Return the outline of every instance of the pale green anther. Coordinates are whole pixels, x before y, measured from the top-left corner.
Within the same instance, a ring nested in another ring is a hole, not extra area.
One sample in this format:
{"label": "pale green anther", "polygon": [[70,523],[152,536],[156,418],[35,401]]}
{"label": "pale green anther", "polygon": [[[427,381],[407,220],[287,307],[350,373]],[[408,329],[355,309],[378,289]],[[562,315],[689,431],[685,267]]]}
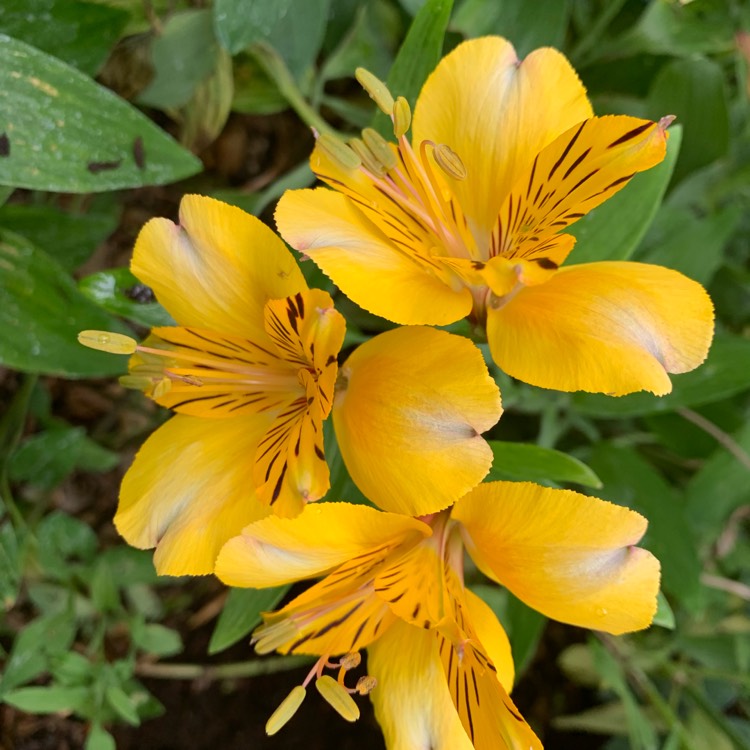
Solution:
{"label": "pale green anther", "polygon": [[254,632],[255,644],[255,651],[259,654],[265,654],[270,653],[280,647],[287,643],[298,635],[298,631],[294,622],[288,619],[284,619],[267,626],[261,626]]}
{"label": "pale green anther", "polygon": [[114,354],[133,354],[136,350],[138,346],[136,340],[128,336],[122,334],[104,331],[92,330],[83,330],[78,335],[78,342],[89,348]]}
{"label": "pale green anther", "polygon": [[360,714],[359,708],[345,687],[339,683],[329,675],[324,675],[316,681],[316,687],[321,695],[346,721],[353,722],[359,718]]}
{"label": "pale green anther", "polygon": [[365,144],[370,150],[378,161],[388,170],[395,168],[397,163],[397,158],[389,144],[378,132],[371,128],[365,128],[362,132],[363,139]]}
{"label": "pale green anther", "polygon": [[317,145],[332,159],[345,169],[350,170],[355,170],[361,166],[361,160],[353,150],[348,145],[338,138],[324,133],[317,138]]}
{"label": "pale green anther", "polygon": [[374,101],[379,108],[387,115],[391,116],[394,106],[394,100],[386,84],[366,69],[360,67],[355,70],[356,79]]}
{"label": "pale green anther", "polygon": [[409,129],[411,124],[411,110],[408,102],[404,97],[400,96],[395,101],[392,115],[393,119],[394,135],[398,138],[402,137]]}
{"label": "pale green anther", "polygon": [[126,388],[144,391],[151,388],[154,382],[152,378],[146,376],[126,375],[118,378],[119,384]]}
{"label": "pale green anther", "polygon": [[457,180],[463,180],[467,175],[467,171],[460,158],[450,147],[444,144],[438,144],[434,146],[433,155],[435,161],[445,173]]}
{"label": "pale green anther", "polygon": [[306,689],[302,686],[298,684],[289,694],[274,712],[268,720],[265,727],[266,734],[269,736],[276,734],[294,715],[306,696]]}
{"label": "pale green anther", "polygon": [[353,150],[360,159],[365,169],[380,179],[385,176],[387,172],[386,168],[376,159],[374,155],[362,140],[357,138],[351,138],[348,143],[349,147]]}

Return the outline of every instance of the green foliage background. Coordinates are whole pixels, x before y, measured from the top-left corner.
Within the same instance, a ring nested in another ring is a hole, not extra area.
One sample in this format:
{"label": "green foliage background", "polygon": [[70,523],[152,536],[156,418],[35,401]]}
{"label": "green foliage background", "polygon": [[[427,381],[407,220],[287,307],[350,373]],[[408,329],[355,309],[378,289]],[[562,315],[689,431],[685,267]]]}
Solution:
{"label": "green foliage background", "polygon": [[[735,0],[363,0],[216,0],[212,3],[123,0],[5,0],[0,7],[0,205],[0,355],[4,409],[0,422],[0,596],[6,615],[0,625],[0,701],[23,712],[63,714],[86,723],[87,750],[114,748],[111,731],[118,723],[136,726],[161,710],[138,676],[205,677],[201,663],[185,663],[180,631],[164,624],[196,608],[196,594],[175,593],[174,582],[155,577],[148,554],[127,548],[108,529],[94,531],[81,513],[60,507],[58,489],[73,476],[121,471],[136,446],[163,416],[115,386],[107,392],[116,410],[136,413],[131,422],[102,418],[90,435],[54,408],[60,380],[112,376],[122,371],[122,360],[78,347],[75,334],[86,327],[131,332],[169,319],[156,301],[140,301],[136,281],[125,268],[91,270],[91,256],[121,224],[131,191],[167,184],[175,201],[186,191],[212,194],[263,217],[284,189],[309,185],[313,179],[304,159],[257,190],[230,185],[205,156],[232,116],[267,118],[288,110],[319,131],[350,132],[371,123],[374,107],[352,80],[355,66],[367,67],[412,101],[440,56],[464,38],[498,33],[512,40],[521,56],[545,44],[563,49],[583,78],[598,114],[623,113],[652,118],[675,114],[668,158],[576,225],[573,262],[626,258],[673,267],[708,286],[717,309],[717,337],[708,361],[695,372],[673,378],[675,391],[667,397],[564,394],[519,385],[497,371],[506,412],[491,438],[496,461],[490,478],[526,479],[590,492],[641,511],[651,521],[645,543],[663,562],[663,591],[656,625],[646,632],[616,639],[599,634],[572,638],[559,655],[559,667],[592,698],[581,711],[527,717],[536,728],[597,733],[606,749],[750,748],[750,481],[750,270],[750,7]],[[479,584],[476,590],[497,610],[509,633],[519,673],[540,668],[534,660],[545,620],[502,591]],[[216,621],[208,650],[218,654],[242,639],[285,593],[233,590]],[[352,343],[388,326],[338,297]],[[356,499],[358,493],[333,449],[331,496]],[[213,676],[246,676],[292,665],[254,661],[248,649],[247,661]],[[330,288],[326,279],[306,264],[311,283]],[[115,495],[104,500],[112,515]]]}

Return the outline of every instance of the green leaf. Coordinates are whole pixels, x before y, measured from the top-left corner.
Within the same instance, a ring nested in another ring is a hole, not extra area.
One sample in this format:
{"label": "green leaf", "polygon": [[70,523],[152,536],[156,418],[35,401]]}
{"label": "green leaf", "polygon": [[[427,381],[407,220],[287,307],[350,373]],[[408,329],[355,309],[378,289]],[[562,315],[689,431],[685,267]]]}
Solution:
{"label": "green leaf", "polygon": [[[152,327],[176,325],[174,320],[158,302],[153,301],[153,294],[131,272],[128,268],[117,268],[98,272],[83,278],[79,283],[79,290],[90,300],[108,312],[125,318],[143,326]],[[144,295],[149,301],[141,302],[137,300]]]}
{"label": "green leaf", "polygon": [[137,726],[141,723],[135,703],[127,693],[119,685],[110,685],[105,692],[106,701],[122,719],[132,726]]}
{"label": "green leaf", "polygon": [[95,75],[106,59],[109,52],[119,38],[129,18],[128,11],[98,3],[79,0],[5,0],[0,7],[0,31],[55,56],[91,76]]}
{"label": "green leaf", "polygon": [[69,213],[58,209],[50,205],[38,204],[11,204],[0,207],[0,226],[21,235],[54,258],[67,271],[72,272],[89,258],[98,245],[102,243],[118,227],[117,206],[97,208],[91,208],[84,213]]}
{"label": "green leaf", "polygon": [[666,158],[659,165],[636,175],[625,188],[591,211],[568,230],[578,241],[567,263],[571,264],[605,260],[626,260],[631,257],[646,233],[657,212],[662,199],[671,178],[680,149],[683,129],[679,126],[670,127]]}
{"label": "green leaf", "polygon": [[660,591],[658,595],[657,604],[657,611],[653,620],[653,624],[669,630],[674,630],[676,625],[674,614],[668,601],[662,592]]}
{"label": "green leaf", "polygon": [[743,208],[739,205],[729,206],[710,214],[698,217],[688,208],[666,205],[662,207],[633,259],[642,262],[665,266],[677,270],[706,286],[724,261],[724,248],[737,229],[744,214]]}
{"label": "green leaf", "polygon": [[74,68],[49,55],[10,37],[0,34],[0,69],[7,71],[0,92],[0,122],[4,122],[9,154],[1,157],[0,183],[25,188],[61,192],[96,192],[172,182],[199,172],[203,166],[199,160],[181,147],[139,111]]}
{"label": "green leaf", "polygon": [[48,687],[30,687],[20,688],[5,693],[3,697],[4,702],[20,710],[32,713],[53,713],[61,711],[74,711],[85,702],[89,694],[89,689],[85,687],[73,687],[52,686]]}
{"label": "green leaf", "polygon": [[133,627],[132,638],[136,646],[147,653],[165,657],[182,652],[182,641],[179,633],[160,624],[145,624],[138,627]]}
{"label": "green leaf", "polygon": [[596,493],[603,498],[631,508],[648,518],[648,529],[641,544],[654,553],[662,564],[662,580],[664,589],[690,608],[696,604],[699,596],[701,565],[685,515],[685,505],[678,493],[652,466],[631,448],[604,442],[595,446],[589,461],[605,485]]}
{"label": "green leaf", "polygon": [[489,34],[499,34],[513,43],[519,57],[524,57],[530,52],[542,46],[561,47],[564,41],[570,10],[569,3],[552,0],[536,0],[532,2],[525,0],[504,0],[500,2],[489,3],[485,0],[465,0],[458,8],[450,25],[451,30],[461,33],[468,39]]}
{"label": "green leaf", "polygon": [[6,520],[0,527],[0,607],[5,612],[13,606],[17,598],[23,571],[23,544],[12,524]]}
{"label": "green leaf", "polygon": [[81,295],[71,278],[52,258],[20,236],[0,230],[0,328],[3,332],[0,342],[0,364],[24,371],[75,377],[105,376],[124,372],[127,365],[125,358],[86,349],[77,342],[77,334],[84,329],[109,330],[127,334],[129,330]]}
{"label": "green leaf", "polygon": [[728,150],[730,133],[729,108],[723,70],[717,62],[699,58],[688,58],[674,61],[666,65],[655,79],[648,96],[650,117],[658,118],[666,114],[673,114],[686,125],[682,147],[675,169],[675,181],[725,155]]}
{"label": "green leaf", "polygon": [[211,73],[215,66],[218,43],[214,34],[211,9],[179,11],[167,20],[158,36],[154,40],[151,47],[151,56],[155,75],[151,82],[137,97],[138,103],[164,110],[180,108],[189,101],[199,83]]}
{"label": "green leaf", "polygon": [[231,54],[235,54],[258,42],[265,42],[274,48],[282,57],[295,78],[301,79],[314,63],[324,39],[330,0],[307,0],[303,3],[292,0],[216,0],[214,7],[214,23],[219,41]]}
{"label": "green leaf", "polygon": [[589,487],[599,488],[603,485],[596,474],[580,460],[556,450],[528,444],[498,441],[488,441],[494,456],[492,467],[486,481],[503,480],[526,481],[547,483],[552,482],[567,482],[580,484]]}
{"label": "green leaf", "polygon": [[83,427],[72,427],[68,426],[50,429],[27,438],[11,456],[8,469],[9,477],[16,482],[24,481],[44,489],[52,489],[71,473],[76,466],[78,446],[80,442],[86,438]]}
{"label": "green leaf", "polygon": [[718,401],[744,391],[749,387],[747,375],[750,370],[750,340],[719,333],[715,338],[706,361],[695,370],[689,373],[671,376],[674,390],[665,396],[659,397],[646,393],[639,393],[615,398],[598,394],[575,394],[571,401],[580,413],[603,418],[639,416],[659,412],[668,412],[683,407],[693,407]]}
{"label": "green leaf", "polygon": [[118,589],[118,581],[113,575],[113,571],[103,558],[98,558],[95,564],[89,580],[91,600],[98,613],[116,612],[121,608],[121,604]]}
{"label": "green leaf", "polygon": [[97,723],[92,725],[86,740],[85,750],[116,750],[116,744],[112,735],[108,732],[99,724]]}
{"label": "green leaf", "polygon": [[69,576],[69,563],[74,560],[80,560],[84,562],[92,562],[98,547],[98,537],[88,524],[56,509],[44,517],[37,527],[38,559],[41,566],[49,574]]}
{"label": "green leaf", "polygon": [[233,588],[229,590],[229,594],[212,634],[208,648],[208,653],[212,655],[220,652],[228,648],[249,634],[261,621],[260,612],[273,610],[281,600],[291,586],[285,585],[267,589],[247,589]]}

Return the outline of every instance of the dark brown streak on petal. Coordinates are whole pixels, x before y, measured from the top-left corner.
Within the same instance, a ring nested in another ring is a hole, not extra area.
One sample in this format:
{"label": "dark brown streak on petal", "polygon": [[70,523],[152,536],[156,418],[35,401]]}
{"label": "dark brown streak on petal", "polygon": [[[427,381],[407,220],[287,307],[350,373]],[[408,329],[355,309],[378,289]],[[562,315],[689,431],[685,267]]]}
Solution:
{"label": "dark brown streak on petal", "polygon": [[571,139],[558,160],[553,166],[548,175],[548,180],[551,180],[557,170],[566,158],[571,149],[580,135],[580,134],[588,121],[583,121]]}
{"label": "dark brown streak on petal", "polygon": [[526,200],[528,201],[533,184],[539,156],[538,153],[534,160],[530,177],[527,189],[526,196]]}
{"label": "dark brown streak on petal", "polygon": [[573,163],[567,170],[564,174],[562,179],[565,180],[586,157],[590,153],[591,149],[590,147],[584,151]]}
{"label": "dark brown streak on petal", "polygon": [[278,479],[273,491],[271,500],[271,504],[275,503],[280,495],[282,485],[288,466],[286,462],[284,462]]}
{"label": "dark brown streak on petal", "polygon": [[656,123],[652,122],[648,122],[629,131],[619,138],[611,143],[607,148],[612,148],[631,140],[652,127],[656,127]]}

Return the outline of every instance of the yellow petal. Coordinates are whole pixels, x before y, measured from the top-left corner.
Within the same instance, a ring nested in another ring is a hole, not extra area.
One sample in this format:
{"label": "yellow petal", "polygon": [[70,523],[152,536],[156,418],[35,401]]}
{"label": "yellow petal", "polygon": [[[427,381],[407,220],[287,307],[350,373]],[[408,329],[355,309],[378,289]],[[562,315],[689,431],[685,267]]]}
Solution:
{"label": "yellow petal", "polygon": [[383,732],[388,750],[414,750],[419,747],[434,750],[474,750],[461,724],[452,702],[438,654],[436,634],[397,620],[385,633],[368,648],[367,671],[377,679],[377,686],[371,694],[377,720]]}
{"label": "yellow petal", "polygon": [[259,503],[253,494],[252,459],[258,441],[268,425],[267,420],[242,417],[218,421],[178,415],[159,428],[143,445],[123,480],[118,509],[114,522],[119,532],[131,545],[141,548],[156,547],[154,562],[158,573],[166,575],[203,575],[213,572],[216,557],[223,544],[249,523],[268,514],[268,509]]}
{"label": "yellow petal", "polygon": [[475,561],[485,573],[505,586],[526,603],[549,617],[565,622],[617,634],[647,627],[653,619],[659,585],[659,562],[648,552],[635,546],[646,530],[647,520],[631,510],[571,491],[551,489],[528,483],[495,482],[480,485],[457,503],[451,517],[463,524],[468,549]]}
{"label": "yellow petal", "polygon": [[375,548],[397,544],[413,536],[416,540],[430,534],[429,526],[417,520],[394,514],[383,513],[367,506],[325,502],[306,506],[302,514],[292,519],[270,517],[246,527],[241,534],[228,542],[221,551],[216,566],[216,575],[230,586],[261,588],[273,586],[319,575]]}
{"label": "yellow petal", "polygon": [[258,219],[233,206],[203,196],[187,195],[180,202],[179,226],[166,219],[153,219],[144,226],[137,238],[131,268],[136,276],[154,289],[156,296],[178,323],[251,339],[259,343],[267,340],[263,325],[263,308],[267,300],[287,297],[307,287],[291,254],[277,236]]}
{"label": "yellow petal", "polygon": [[480,434],[495,424],[502,411],[497,386],[490,377],[479,350],[465,338],[428,328],[415,327],[392,330],[378,336],[358,348],[341,368],[342,385],[336,396],[333,412],[335,429],[341,453],[352,478],[367,497],[385,510],[416,516],[434,512],[446,507],[478,483],[489,470],[493,454]]}
{"label": "yellow petal", "polygon": [[474,630],[486,653],[493,663],[500,684],[507,693],[511,692],[514,682],[515,670],[510,643],[507,634],[490,607],[478,596],[466,588],[464,592],[465,606]]}
{"label": "yellow petal", "polygon": [[[627,116],[609,116],[587,120],[565,132],[539,153],[530,166],[521,176],[501,208],[492,234],[491,247],[496,254],[533,260],[552,268],[561,264],[568,252],[561,252],[560,242],[556,235],[624,187],[636,173],[651,168],[663,160],[666,148],[668,118],[658,123]],[[569,241],[567,251],[573,247]]]}
{"label": "yellow petal", "polygon": [[449,146],[460,158],[467,172],[466,178],[452,184],[463,210],[478,233],[488,235],[494,224],[501,205],[525,169],[529,168],[536,154],[562,133],[593,114],[582,84],[564,56],[553,49],[545,48],[534,51],[524,61],[519,61],[511,44],[500,37],[485,37],[464,42],[443,59],[426,82],[418,99],[414,115],[413,143],[429,140]]}
{"label": "yellow petal", "polygon": [[334,282],[346,295],[363,308],[377,315],[402,324],[422,324],[445,325],[460,319],[469,313],[473,304],[470,292],[458,283],[454,289],[446,281],[446,270],[442,265],[418,259],[410,245],[402,247],[392,242],[344,196],[326,189],[288,191],[280,200],[275,214],[278,231],[292,247],[308,255]]}
{"label": "yellow petal", "polygon": [[613,261],[579,265],[561,269],[546,283],[521,289],[512,299],[488,310],[487,333],[493,359],[508,374],[532,385],[566,391],[581,390],[619,395],[645,389],[661,396],[672,389],[668,374],[691,371],[705,359],[713,334],[713,309],[709,297],[699,284],[673,270],[646,264]]}

